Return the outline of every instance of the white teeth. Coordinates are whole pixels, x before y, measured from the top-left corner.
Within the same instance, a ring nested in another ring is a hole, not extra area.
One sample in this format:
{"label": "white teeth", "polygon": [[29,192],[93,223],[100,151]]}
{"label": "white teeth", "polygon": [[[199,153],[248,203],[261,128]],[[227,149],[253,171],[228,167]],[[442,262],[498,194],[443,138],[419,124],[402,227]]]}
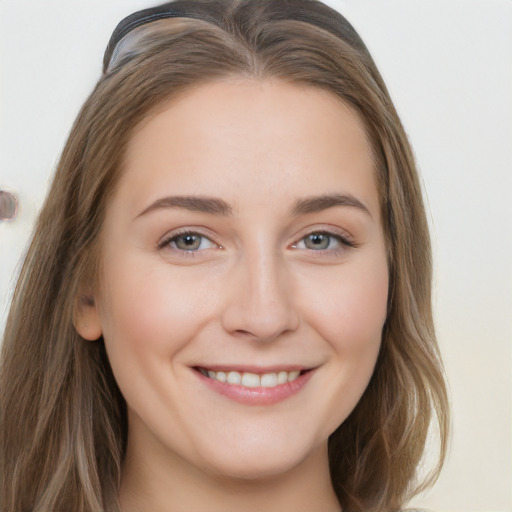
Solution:
{"label": "white teeth", "polygon": [[275,387],[277,384],[277,374],[275,373],[266,373],[268,374],[263,374],[260,379],[261,381],[261,386],[264,387]]}
{"label": "white teeth", "polygon": [[240,373],[234,371],[230,371],[227,375],[227,382],[230,384],[241,384],[242,378]]}
{"label": "white teeth", "polygon": [[288,377],[288,382],[291,382],[295,380],[299,377],[300,373],[300,371],[291,371],[293,372],[289,372]]}
{"label": "white teeth", "polygon": [[255,387],[260,387],[260,376],[256,374],[250,373],[244,373],[241,382],[242,386],[254,388]]}
{"label": "white teeth", "polygon": [[277,384],[282,384],[287,382],[288,380],[288,372],[284,371],[282,371],[277,374]]}
{"label": "white teeth", "polygon": [[203,369],[199,369],[202,374],[220,382],[236,385],[241,385],[248,388],[264,387],[267,388],[275,387],[296,380],[300,375],[300,371],[298,370],[288,372],[284,371],[261,374],[246,372],[228,371],[215,371]]}

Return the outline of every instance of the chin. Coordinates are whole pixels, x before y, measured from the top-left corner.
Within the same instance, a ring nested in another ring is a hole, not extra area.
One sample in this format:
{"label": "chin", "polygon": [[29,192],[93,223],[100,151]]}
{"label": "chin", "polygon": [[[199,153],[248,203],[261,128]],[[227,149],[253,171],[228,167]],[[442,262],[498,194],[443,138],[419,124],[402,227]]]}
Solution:
{"label": "chin", "polygon": [[215,472],[220,476],[237,480],[249,481],[262,480],[283,476],[298,470],[305,461],[319,453],[325,450],[318,448],[309,451],[306,447],[287,446],[277,446],[274,442],[272,446],[260,447],[248,450],[246,446],[243,452],[239,452],[230,448],[230,453],[224,453],[213,466]]}
{"label": "chin", "polygon": [[254,464],[248,463],[241,465],[231,465],[227,466],[223,465],[217,468],[216,474],[222,478],[229,479],[234,481],[249,482],[265,481],[271,479],[275,479],[285,475],[293,471],[298,465],[297,463],[286,463],[273,461],[265,464],[260,461],[255,461]]}

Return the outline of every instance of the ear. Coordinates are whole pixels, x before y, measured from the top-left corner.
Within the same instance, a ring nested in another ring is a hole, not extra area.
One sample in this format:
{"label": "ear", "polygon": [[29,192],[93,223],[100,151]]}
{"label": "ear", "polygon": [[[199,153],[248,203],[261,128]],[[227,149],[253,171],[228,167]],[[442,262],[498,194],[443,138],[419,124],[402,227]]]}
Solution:
{"label": "ear", "polygon": [[102,331],[101,320],[96,301],[93,296],[87,295],[79,295],[76,300],[73,317],[73,323],[76,330],[82,338],[93,341],[99,339],[102,335]]}

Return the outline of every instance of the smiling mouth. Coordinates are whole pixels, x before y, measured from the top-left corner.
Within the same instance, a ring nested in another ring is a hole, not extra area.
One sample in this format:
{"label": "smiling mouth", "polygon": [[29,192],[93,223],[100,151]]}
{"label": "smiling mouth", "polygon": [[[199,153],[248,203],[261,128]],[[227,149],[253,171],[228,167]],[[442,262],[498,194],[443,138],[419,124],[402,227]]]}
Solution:
{"label": "smiling mouth", "polygon": [[196,370],[206,377],[215,381],[225,384],[236,386],[241,386],[247,388],[273,388],[296,381],[302,375],[311,370],[304,370],[280,371],[264,373],[240,372],[239,371],[227,370],[214,371],[206,368],[198,367]]}

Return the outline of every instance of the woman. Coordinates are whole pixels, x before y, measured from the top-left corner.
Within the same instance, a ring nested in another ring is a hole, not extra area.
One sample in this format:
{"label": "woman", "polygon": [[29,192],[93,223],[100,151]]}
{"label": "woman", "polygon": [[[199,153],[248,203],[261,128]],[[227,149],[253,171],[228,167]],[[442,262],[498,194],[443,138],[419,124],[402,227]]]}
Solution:
{"label": "woman", "polygon": [[437,476],[445,454],[448,413],[445,386],[432,322],[430,245],[419,183],[409,144],[380,75],[359,36],[342,16],[319,2],[298,0],[202,1],[185,0],[130,15],[116,29],[105,53],[104,73],[77,118],[35,230],[10,311],[2,352],[2,511],[221,510],[399,510],[410,496],[430,483],[414,480],[431,419],[437,417],[441,435],[440,460],[429,480]]}

